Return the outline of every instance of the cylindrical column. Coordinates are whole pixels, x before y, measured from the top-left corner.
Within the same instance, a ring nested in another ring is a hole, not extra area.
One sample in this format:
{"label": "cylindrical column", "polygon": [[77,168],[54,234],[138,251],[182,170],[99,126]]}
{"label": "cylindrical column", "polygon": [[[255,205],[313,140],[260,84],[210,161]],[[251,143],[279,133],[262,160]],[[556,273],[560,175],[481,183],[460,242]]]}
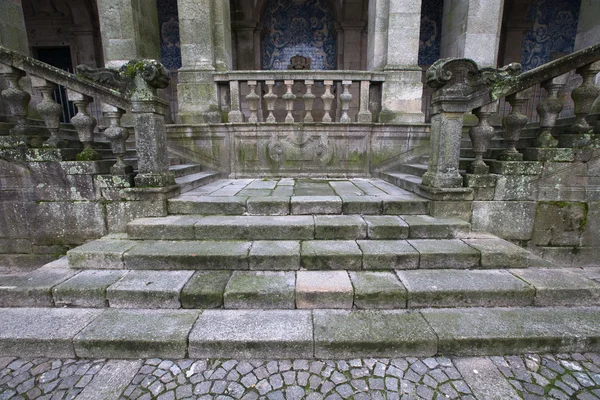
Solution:
{"label": "cylindrical column", "polygon": [[116,163],[111,168],[111,174],[117,176],[124,176],[132,173],[134,169],[123,161],[126,154],[126,140],[129,136],[128,129],[121,127],[121,118],[125,111],[116,107],[105,104],[102,104],[102,109],[103,115],[110,121],[110,126],[102,133],[108,138],[111,143],[112,150],[117,159]]}
{"label": "cylindrical column", "polygon": [[529,120],[527,116],[521,113],[521,108],[524,103],[527,102],[531,94],[531,90],[526,90],[509,96],[505,100],[511,105],[511,113],[503,119],[503,129],[504,127],[503,137],[506,144],[506,148],[498,158],[500,161],[523,161],[523,155],[516,149],[522,129],[526,126]]}
{"label": "cylindrical column", "polygon": [[266,80],[265,83],[268,89],[268,93],[263,96],[266,102],[268,112],[268,116],[266,120],[267,123],[275,123],[276,119],[274,116],[275,102],[277,98],[277,95],[273,93],[273,88],[275,84],[275,80]]}
{"label": "cylindrical column", "polygon": [[94,139],[94,130],[97,124],[96,119],[90,116],[88,110],[88,106],[94,99],[84,94],[68,90],[68,98],[76,105],[78,112],[71,120],[71,124],[76,128],[78,134],[79,140],[83,143],[84,147],[83,151],[77,155],[77,161],[89,161],[100,160],[101,158],[100,154],[91,147]]}
{"label": "cylindrical column", "polygon": [[340,96],[342,114],[340,118],[340,122],[345,123],[350,123],[351,121],[350,116],[349,118],[348,112],[352,98],[352,96],[349,91],[349,87],[350,87],[353,81],[342,81],[343,92]]}
{"label": "cylindrical column", "polygon": [[257,81],[248,81],[247,84],[250,92],[246,96],[246,100],[247,100],[250,113],[250,118],[249,116],[248,122],[254,123],[258,122],[258,113],[257,115],[258,108],[258,104],[261,97],[256,93]]}
{"label": "cylindrical column", "polygon": [[567,74],[542,82],[541,86],[547,91],[547,98],[537,106],[537,111],[540,117],[540,132],[535,141],[535,146],[538,147],[544,148],[557,147],[558,141],[552,136],[552,130],[555,125],[557,118],[563,107],[563,101],[557,97],[559,90],[566,84]]}
{"label": "cylindrical column", "polygon": [[305,105],[305,113],[304,122],[312,122],[314,121],[312,113],[314,98],[315,100],[315,96],[312,92],[312,88],[314,84],[314,80],[306,80],[304,81],[306,88],[306,93],[302,97],[304,101]]}
{"label": "cylindrical column", "polygon": [[474,174],[486,174],[490,171],[488,165],[483,161],[483,157],[487,151],[490,141],[494,135],[494,128],[490,125],[488,120],[492,114],[497,112],[498,103],[494,102],[476,109],[473,112],[479,120],[477,124],[470,129],[469,134],[473,146],[473,150],[475,154],[475,160],[468,166],[468,172]]}
{"label": "cylindrical column", "polygon": [[284,83],[286,87],[286,93],[282,97],[286,103],[286,108],[287,114],[285,120],[286,123],[294,123],[293,110],[293,104],[296,97],[292,92],[292,87],[295,81],[291,80],[285,80]]}
{"label": "cylindrical column", "polygon": [[235,80],[231,80],[229,84],[230,88],[230,110],[228,114],[228,121],[231,123],[236,123],[243,122],[243,114],[240,109],[240,102],[239,81]]}
{"label": "cylindrical column", "polygon": [[27,110],[31,97],[29,93],[21,89],[19,85],[19,80],[26,75],[24,72],[15,68],[0,63],[0,73],[4,78],[7,86],[1,93],[1,97],[8,107],[16,125],[9,132],[14,135],[21,135],[26,132],[27,118]]}
{"label": "cylindrical column", "polygon": [[327,123],[333,122],[330,113],[333,101],[335,97],[331,92],[331,88],[333,84],[333,80],[325,80],[324,82],[325,90],[324,94],[320,97],[323,102],[324,113],[323,117],[322,122]]}
{"label": "cylindrical column", "polygon": [[370,81],[361,81],[360,86],[360,101],[359,108],[360,106],[359,112],[357,118],[358,122],[363,123],[372,123],[372,114],[369,110],[369,95]]}
{"label": "cylindrical column", "polygon": [[54,101],[53,92],[59,86],[42,78],[31,76],[32,87],[38,89],[42,95],[43,99],[40,103],[37,104],[37,109],[44,121],[46,127],[50,133],[50,137],[44,144],[44,146],[53,147],[61,147],[65,145],[64,141],[60,139],[59,135],[60,123],[60,117],[62,113],[62,107]]}
{"label": "cylindrical column", "polygon": [[586,119],[592,108],[593,103],[600,95],[600,87],[596,86],[595,83],[596,76],[600,71],[600,61],[595,62],[579,68],[575,71],[583,78],[583,83],[571,93],[575,105],[574,109],[576,117],[576,121],[572,126],[573,133],[582,134],[586,134],[592,129],[586,120]]}

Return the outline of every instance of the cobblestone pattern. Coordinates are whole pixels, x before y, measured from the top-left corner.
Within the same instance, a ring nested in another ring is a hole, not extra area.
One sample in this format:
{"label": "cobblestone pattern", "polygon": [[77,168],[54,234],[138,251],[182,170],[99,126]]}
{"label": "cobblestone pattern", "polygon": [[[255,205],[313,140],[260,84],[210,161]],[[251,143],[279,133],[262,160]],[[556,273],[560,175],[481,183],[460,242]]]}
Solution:
{"label": "cobblestone pattern", "polygon": [[124,393],[123,399],[145,400],[155,398],[160,400],[175,399],[253,399],[265,398],[270,400],[289,399],[392,399],[422,398],[427,399],[474,399],[471,391],[448,357],[421,359],[414,358],[392,359],[358,359],[343,361],[310,361],[306,360],[250,361],[221,360],[207,361],[180,360],[174,361],[155,359],[147,360]]}
{"label": "cobblestone pattern", "polygon": [[573,354],[541,355],[490,357],[500,371],[524,399],[538,400],[551,399],[567,400],[571,399],[592,400],[600,399],[600,355],[591,353],[582,354],[577,353]]}
{"label": "cobblestone pattern", "polygon": [[101,370],[106,360],[86,360],[38,358],[34,359],[0,358],[0,400],[10,399],[49,400],[73,399],[91,382],[97,372]]}

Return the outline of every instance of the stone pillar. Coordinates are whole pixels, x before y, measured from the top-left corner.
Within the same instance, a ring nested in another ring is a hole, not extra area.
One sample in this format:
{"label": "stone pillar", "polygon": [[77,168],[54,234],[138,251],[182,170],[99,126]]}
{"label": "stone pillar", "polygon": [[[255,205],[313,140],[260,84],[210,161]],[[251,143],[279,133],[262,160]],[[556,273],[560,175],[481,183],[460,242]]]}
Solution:
{"label": "stone pillar", "polygon": [[441,50],[441,58],[451,57],[472,59],[481,67],[496,67],[498,60],[498,52],[503,12],[504,0],[445,0],[444,5],[442,27]]}
{"label": "stone pillar", "polygon": [[226,70],[231,69],[232,52],[231,47],[231,28],[229,8],[229,2],[221,0],[178,0],[180,40],[182,59],[182,67],[179,71],[178,80],[178,100],[179,108],[178,123],[208,123],[221,122],[221,115],[219,111],[218,93],[217,86],[212,77],[212,73],[216,70]]}
{"label": "stone pillar", "polygon": [[[598,22],[600,19],[600,9],[597,0],[581,0],[581,3],[576,38],[575,37],[574,51],[580,50],[600,42],[600,25]],[[600,85],[600,75],[597,75],[595,81],[596,85]]]}
{"label": "stone pillar", "polygon": [[424,116],[421,110],[422,92],[421,69],[418,65],[418,59],[421,7],[421,0],[371,0],[369,6],[368,63],[366,67],[370,70],[382,70],[386,72],[386,80],[383,85],[382,98],[382,110],[380,114],[380,122],[391,123],[411,123],[424,121]]}
{"label": "stone pillar", "polygon": [[250,70],[259,69],[260,65],[255,65],[255,58],[256,60],[254,45],[254,36],[256,28],[256,22],[250,21],[239,21],[235,23],[235,29],[236,41],[235,39],[237,57],[236,64],[236,69],[241,70]]}
{"label": "stone pillar", "polygon": [[131,60],[140,58],[160,60],[160,48],[159,31],[156,1],[118,0],[98,0],[98,7],[105,62],[105,66],[117,68]]}

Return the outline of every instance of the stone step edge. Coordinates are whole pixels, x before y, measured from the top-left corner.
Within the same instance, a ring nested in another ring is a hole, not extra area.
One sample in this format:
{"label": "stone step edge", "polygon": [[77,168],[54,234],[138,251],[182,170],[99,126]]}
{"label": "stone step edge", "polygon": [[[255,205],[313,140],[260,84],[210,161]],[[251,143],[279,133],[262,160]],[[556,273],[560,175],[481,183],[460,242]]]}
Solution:
{"label": "stone step edge", "polygon": [[600,307],[555,308],[433,309],[418,311],[273,310],[125,310],[13,308],[0,308],[0,356],[75,358],[214,358],[259,359],[313,358],[406,357],[493,355],[536,353],[571,353],[596,352],[600,350]]}

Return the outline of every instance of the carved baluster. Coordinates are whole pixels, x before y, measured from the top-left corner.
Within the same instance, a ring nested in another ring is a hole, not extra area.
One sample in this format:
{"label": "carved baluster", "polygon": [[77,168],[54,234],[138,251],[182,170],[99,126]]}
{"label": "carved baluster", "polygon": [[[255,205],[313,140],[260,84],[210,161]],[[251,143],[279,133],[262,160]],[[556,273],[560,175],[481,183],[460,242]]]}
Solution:
{"label": "carved baluster", "polygon": [[528,117],[521,113],[521,108],[524,103],[527,102],[531,94],[529,89],[506,97],[506,101],[511,105],[511,113],[503,119],[503,126],[504,130],[503,137],[506,144],[505,150],[499,155],[498,159],[504,161],[523,161],[523,155],[516,149],[520,136],[522,130],[528,122]]}
{"label": "carved baluster", "polygon": [[287,114],[285,120],[286,123],[293,123],[294,119],[292,114],[293,110],[293,103],[297,96],[292,93],[292,89],[294,82],[293,80],[284,80],[284,84],[285,84],[287,89],[286,93],[282,97],[286,103],[286,108]]}
{"label": "carved baluster", "polygon": [[91,97],[68,89],[68,97],[70,101],[73,101],[77,108],[78,112],[71,120],[72,125],[76,128],[79,139],[83,144],[84,148],[82,152],[78,154],[76,159],[79,161],[89,161],[100,160],[101,158],[100,154],[91,147],[93,142],[94,130],[97,124],[96,119],[90,116],[88,112],[88,106],[93,100]]}
{"label": "carved baluster", "polygon": [[254,123],[258,122],[258,113],[257,115],[258,108],[258,104],[260,97],[256,92],[257,81],[248,81],[249,94],[246,97],[249,107],[250,112],[250,116],[248,120],[249,122]]}
{"label": "carved baluster", "polygon": [[498,103],[494,102],[475,109],[473,113],[479,120],[477,124],[469,130],[469,134],[473,146],[473,150],[475,154],[475,160],[471,163],[467,169],[469,173],[476,174],[486,174],[489,172],[489,168],[482,159],[487,150],[490,141],[494,135],[494,128],[490,125],[488,120],[492,114],[497,112]]}
{"label": "carved baluster", "polygon": [[59,137],[60,121],[60,117],[62,113],[62,106],[54,101],[53,94],[54,90],[59,86],[42,78],[31,76],[32,87],[36,88],[41,92],[43,99],[37,106],[37,110],[44,120],[46,127],[50,133],[50,137],[44,144],[44,146],[53,147],[64,147],[64,141]]}
{"label": "carved baluster", "polygon": [[332,122],[332,119],[330,113],[332,106],[333,101],[335,96],[331,93],[331,89],[333,84],[333,80],[325,80],[324,83],[325,89],[325,93],[321,97],[323,104],[324,111],[323,122],[328,123]]}
{"label": "carved baluster", "polygon": [[102,104],[102,109],[103,115],[110,121],[110,126],[104,130],[103,134],[108,138],[111,144],[112,150],[117,159],[116,163],[111,168],[111,175],[122,176],[130,174],[133,172],[133,168],[124,162],[124,158],[126,154],[126,140],[129,136],[129,131],[121,126],[121,118],[125,111],[116,107],[105,104]]}
{"label": "carved baluster", "polygon": [[544,148],[555,147],[557,146],[558,142],[552,135],[552,130],[555,124],[559,114],[563,107],[563,102],[557,96],[558,92],[566,83],[567,74],[542,82],[541,86],[547,91],[547,98],[537,106],[537,111],[540,117],[540,127],[541,131],[535,141],[535,146]]}
{"label": "carved baluster", "polygon": [[243,114],[240,109],[240,102],[239,81],[233,79],[230,83],[230,110],[228,114],[228,122],[232,123],[236,123],[243,122]]}
{"label": "carved baluster", "polygon": [[[574,111],[576,116],[576,120],[572,127],[573,133],[584,135],[590,132],[592,128],[585,119],[591,112],[593,103],[600,95],[600,88],[595,85],[595,78],[600,70],[600,62],[597,61],[576,69],[576,71],[583,79],[583,83],[570,94],[575,104]],[[584,144],[589,143],[589,137]]]}
{"label": "carved baluster", "polygon": [[353,81],[342,81],[343,92],[340,96],[342,114],[340,118],[340,122],[344,123],[348,123],[352,122],[348,114],[349,107],[353,96],[350,94],[349,89]]}
{"label": "carved baluster", "polygon": [[313,105],[314,100],[316,96],[312,92],[312,87],[314,84],[314,80],[305,80],[306,93],[302,96],[305,104],[305,110],[306,114],[304,118],[304,122],[312,122],[314,121],[312,113]]}
{"label": "carved baluster", "polygon": [[0,64],[0,73],[5,79],[7,86],[1,93],[6,102],[9,107],[16,124],[9,132],[14,135],[20,135],[24,134],[27,128],[27,109],[31,97],[29,93],[21,89],[19,85],[19,81],[25,74],[25,72],[12,67]]}
{"label": "carved baluster", "polygon": [[268,89],[268,93],[263,96],[266,102],[268,113],[269,113],[266,122],[271,123],[275,123],[276,121],[274,114],[275,104],[277,97],[277,95],[273,93],[273,88],[275,84],[275,80],[266,80],[265,83]]}
{"label": "carved baluster", "polygon": [[369,110],[369,97],[370,81],[361,81],[360,86],[360,103],[359,105],[360,109],[357,118],[358,122],[363,123],[372,123],[372,114]]}

